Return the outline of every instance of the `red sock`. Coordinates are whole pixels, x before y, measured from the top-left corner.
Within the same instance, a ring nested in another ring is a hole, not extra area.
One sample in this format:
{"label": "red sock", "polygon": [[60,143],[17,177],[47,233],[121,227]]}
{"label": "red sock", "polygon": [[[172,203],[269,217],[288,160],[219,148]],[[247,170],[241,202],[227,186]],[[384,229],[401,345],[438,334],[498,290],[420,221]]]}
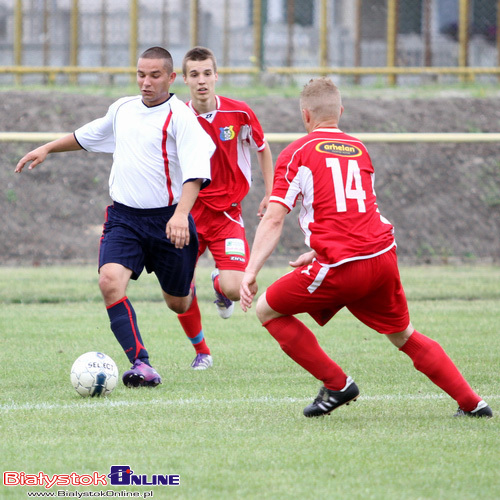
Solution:
{"label": "red sock", "polygon": [[202,329],[201,314],[198,304],[196,295],[194,295],[190,308],[184,313],[178,315],[179,321],[187,336],[190,340],[197,354],[203,353],[204,354],[210,354],[210,350],[205,341],[203,331]]}
{"label": "red sock", "polygon": [[470,411],[476,408],[477,404],[481,399],[473,390],[461,374],[453,362],[440,345],[440,344],[415,330],[404,345],[400,350],[409,356],[412,360],[416,369],[422,372],[433,382],[458,402],[459,407],[465,411]]}
{"label": "red sock", "polygon": [[218,275],[214,278],[213,283],[214,290],[222,295],[227,298],[226,296],[221,289],[220,284],[220,275]]}
{"label": "red sock", "polygon": [[339,365],[338,365],[326,354],[320,346],[315,336],[311,330],[294,316],[283,316],[263,323],[263,325],[278,342],[285,353],[297,363],[319,380],[323,381],[326,388],[333,390],[340,390],[344,388],[347,377]]}

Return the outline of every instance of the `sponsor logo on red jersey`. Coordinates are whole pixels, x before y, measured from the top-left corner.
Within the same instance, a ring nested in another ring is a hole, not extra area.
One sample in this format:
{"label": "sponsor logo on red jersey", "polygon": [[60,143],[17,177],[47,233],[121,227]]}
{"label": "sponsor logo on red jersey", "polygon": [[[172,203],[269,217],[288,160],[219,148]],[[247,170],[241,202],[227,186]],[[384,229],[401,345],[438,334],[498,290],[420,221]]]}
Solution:
{"label": "sponsor logo on red jersey", "polygon": [[340,156],[353,157],[357,157],[361,155],[362,151],[357,147],[350,144],[337,141],[322,141],[316,145],[316,151],[329,154],[334,154]]}

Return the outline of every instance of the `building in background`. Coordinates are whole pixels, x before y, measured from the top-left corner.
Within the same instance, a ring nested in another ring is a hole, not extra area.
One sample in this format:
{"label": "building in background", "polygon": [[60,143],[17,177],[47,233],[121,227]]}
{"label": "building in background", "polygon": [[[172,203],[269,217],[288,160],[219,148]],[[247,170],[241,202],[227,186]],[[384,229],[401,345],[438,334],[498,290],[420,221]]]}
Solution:
{"label": "building in background", "polygon": [[[320,27],[322,23],[322,0],[199,0],[197,42],[214,50],[222,67],[248,67],[255,64],[255,49],[254,2],[258,2],[262,14],[258,20],[261,26],[260,67],[319,67]],[[388,0],[327,0],[327,39],[326,43],[327,65],[332,67],[383,66],[387,64],[387,32]],[[459,0],[399,0],[398,16],[397,66],[458,66],[457,34],[459,13]],[[130,0],[79,0],[78,4],[78,66],[130,66]],[[66,66],[70,60],[72,0],[22,0],[22,66]],[[181,0],[138,0],[138,52],[152,45],[162,45],[170,50],[177,66],[193,41],[191,3]],[[496,24],[498,0],[470,0],[469,54],[469,66],[497,66]],[[15,15],[17,0],[0,0],[0,66],[14,65]]]}

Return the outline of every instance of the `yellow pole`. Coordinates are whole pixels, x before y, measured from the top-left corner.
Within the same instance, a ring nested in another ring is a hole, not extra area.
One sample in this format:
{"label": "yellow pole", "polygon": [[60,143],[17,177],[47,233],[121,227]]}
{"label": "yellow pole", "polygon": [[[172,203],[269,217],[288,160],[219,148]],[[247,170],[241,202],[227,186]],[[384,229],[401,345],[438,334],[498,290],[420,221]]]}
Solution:
{"label": "yellow pole", "polygon": [[[136,67],[137,63],[138,51],[138,0],[131,0],[130,7],[129,23],[130,25],[129,48],[129,57],[130,67]],[[131,83],[134,83],[136,79],[134,74],[131,77]]]}
{"label": "yellow pole", "polygon": [[[458,34],[459,40],[459,49],[458,62],[460,67],[468,67],[468,36],[469,14],[469,0],[459,0],[459,30]],[[470,80],[470,78],[467,78],[465,75],[460,77],[460,80],[463,81]]]}
{"label": "yellow pole", "polygon": [[199,28],[199,0],[191,0],[191,46],[193,47],[198,45],[199,37],[198,38]]}
{"label": "yellow pole", "polygon": [[262,0],[254,0],[253,5],[253,25],[254,47],[254,55],[253,55],[255,67],[261,71],[263,62],[262,59],[262,38],[263,34],[262,27]]}
{"label": "yellow pole", "polygon": [[[14,42],[14,63],[17,67],[22,65],[22,51],[23,45],[22,41],[23,37],[23,9],[22,0],[17,0],[15,6],[15,19]],[[15,80],[16,84],[20,84],[22,81],[20,74],[16,74]]]}
{"label": "yellow pole", "polygon": [[320,31],[320,66],[324,67],[328,67],[328,9],[327,0],[321,0],[321,5],[320,7],[321,11],[320,20],[321,18]]}
{"label": "yellow pole", "polygon": [[428,67],[432,66],[432,49],[431,45],[432,33],[431,34],[432,28],[432,3],[431,5],[432,0],[424,0],[423,9],[423,28],[424,50],[424,66]]}
{"label": "yellow pole", "polygon": [[[397,45],[398,14],[397,10],[398,8],[398,0],[388,0],[387,7],[387,67],[392,68],[396,67]],[[396,77],[394,73],[388,76],[388,82],[391,86],[396,84]]]}
{"label": "yellow pole", "polygon": [[[73,0],[72,5],[70,24],[70,66],[74,67],[78,66],[79,37],[79,0]],[[70,83],[75,84],[77,83],[77,74],[74,73],[70,75]]]}

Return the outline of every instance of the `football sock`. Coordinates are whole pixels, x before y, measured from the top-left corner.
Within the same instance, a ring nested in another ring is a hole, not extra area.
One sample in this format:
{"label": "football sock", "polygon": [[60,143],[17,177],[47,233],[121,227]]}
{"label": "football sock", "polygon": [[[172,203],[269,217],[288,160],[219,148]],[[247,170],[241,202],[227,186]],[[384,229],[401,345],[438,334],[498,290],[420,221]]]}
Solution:
{"label": "football sock", "polygon": [[214,290],[223,296],[227,298],[227,297],[222,290],[220,286],[220,276],[218,275],[214,278],[213,282],[213,286]]}
{"label": "football sock", "polygon": [[184,314],[178,314],[178,318],[181,325],[192,344],[197,354],[210,354],[210,350],[208,347],[204,338],[204,334],[202,329],[201,314],[198,304],[196,295],[194,295],[190,308]]}
{"label": "football sock", "polygon": [[106,308],[110,321],[111,329],[132,364],[138,358],[143,362],[150,365],[148,352],[144,346],[142,340],[137,324],[136,314],[128,298],[124,297],[119,301]]}
{"label": "football sock", "polygon": [[340,390],[344,388],[347,377],[342,368],[333,361],[323,350],[320,346],[313,332],[303,323],[293,316],[283,316],[263,323],[263,325],[278,342],[285,353],[297,363],[319,380],[323,381],[325,387],[331,390]]}
{"label": "football sock", "polygon": [[399,350],[408,355],[412,360],[416,369],[425,374],[434,383],[457,401],[459,407],[465,411],[470,411],[476,408],[477,404],[481,399],[472,389],[449,357],[440,345],[440,344],[415,330],[404,345]]}

